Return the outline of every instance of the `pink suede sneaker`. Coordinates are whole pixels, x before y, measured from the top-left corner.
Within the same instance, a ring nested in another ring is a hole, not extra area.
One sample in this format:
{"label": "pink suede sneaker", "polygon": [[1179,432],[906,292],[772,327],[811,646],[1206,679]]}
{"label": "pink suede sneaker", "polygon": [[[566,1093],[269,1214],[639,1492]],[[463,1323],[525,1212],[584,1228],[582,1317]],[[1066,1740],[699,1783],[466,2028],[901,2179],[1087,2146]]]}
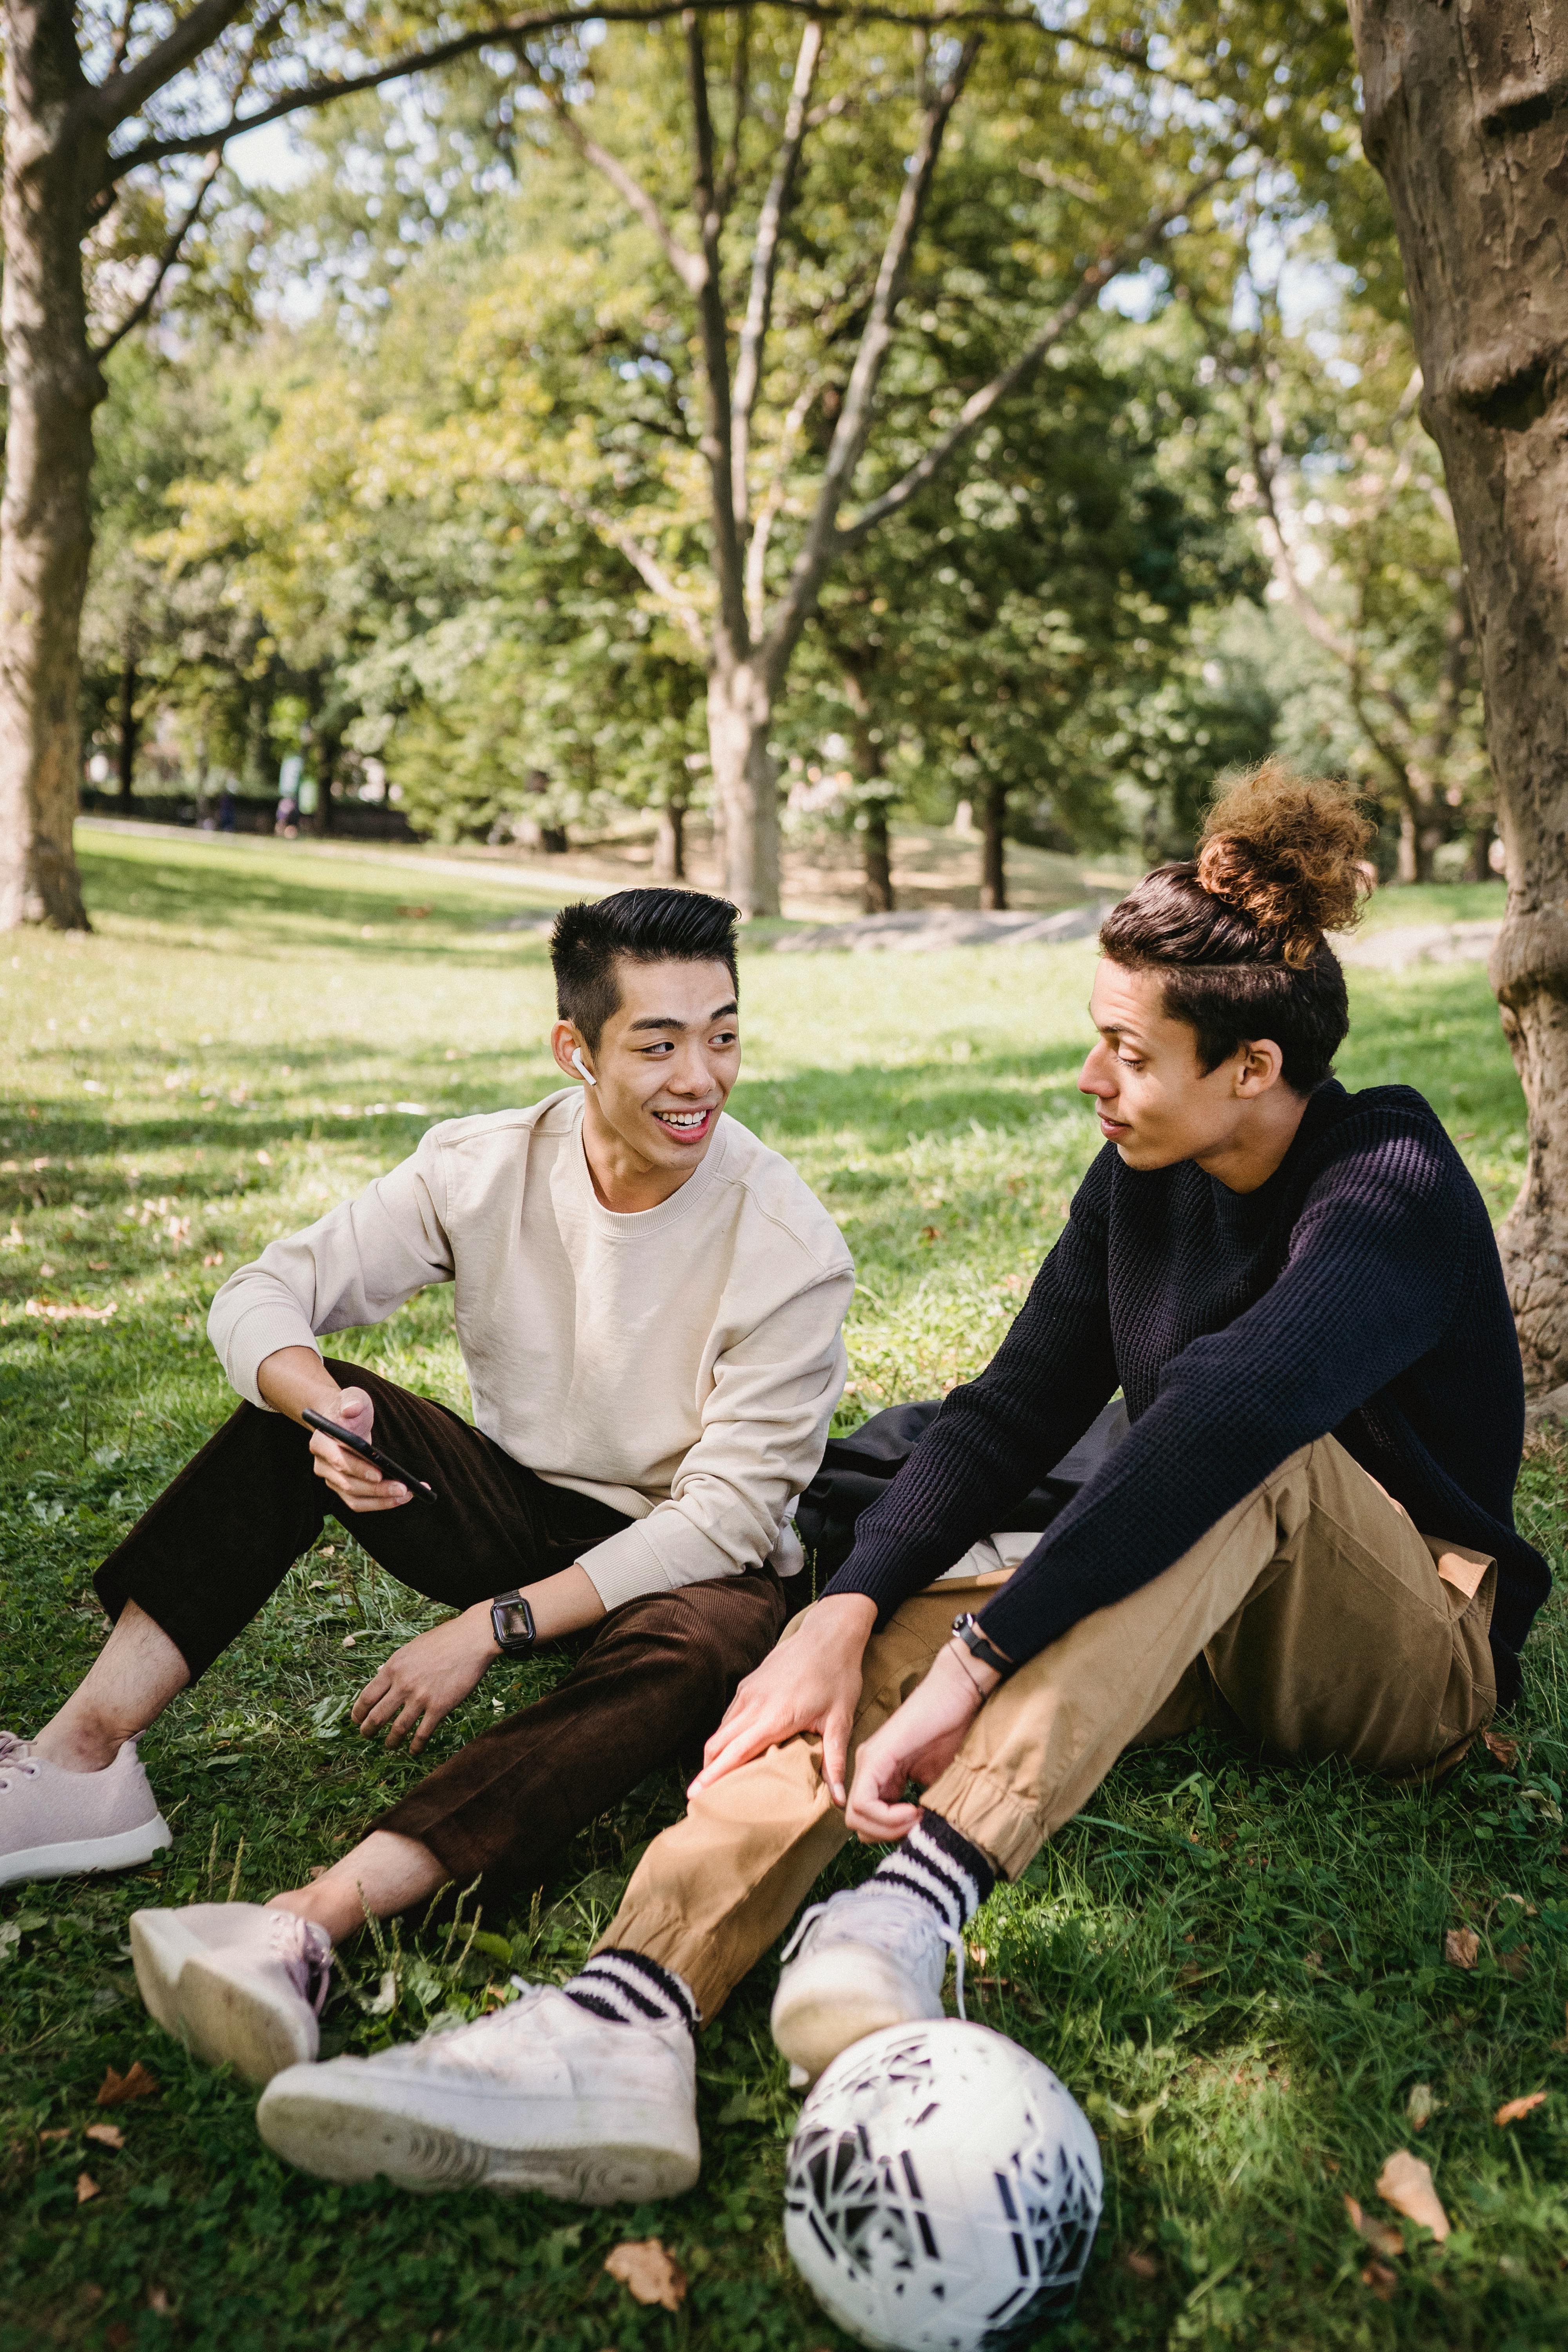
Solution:
{"label": "pink suede sneaker", "polygon": [[173,1842],[132,1739],[125,1741],[112,1764],[94,1773],[67,1771],[37,1755],[33,1743],[0,1730],[0,1886],[129,1867],[147,1861]]}

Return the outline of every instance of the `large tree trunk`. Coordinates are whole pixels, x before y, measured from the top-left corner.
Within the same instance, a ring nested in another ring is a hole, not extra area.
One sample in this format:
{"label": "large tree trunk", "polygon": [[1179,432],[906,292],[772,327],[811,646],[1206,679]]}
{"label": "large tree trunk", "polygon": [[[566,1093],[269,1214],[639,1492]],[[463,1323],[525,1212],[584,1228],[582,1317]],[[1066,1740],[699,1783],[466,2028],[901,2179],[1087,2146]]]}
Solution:
{"label": "large tree trunk", "polygon": [[885,799],[868,800],[862,810],[862,909],[865,914],[891,913],[895,908],[890,858],[889,802]]}
{"label": "large tree trunk", "polygon": [[1529,0],[1350,0],[1365,92],[1364,146],[1387,184],[1404,258],[1425,389],[1423,415],[1442,451],[1467,578],[1487,704],[1489,745],[1510,883],[1508,911],[1490,971],[1528,1103],[1531,1143],[1525,1184],[1500,1234],[1529,1381],[1545,1387],[1568,1380],[1568,705],[1564,671],[1568,625],[1568,264],[1564,185],[1568,171],[1568,12]]}
{"label": "large tree trunk", "polygon": [[981,793],[982,845],[980,902],[983,910],[1006,910],[1006,889],[1005,825],[1007,796],[1006,786],[994,777],[986,777]]}
{"label": "large tree trunk", "polygon": [[686,878],[684,828],[687,809],[683,803],[673,802],[663,804],[658,811],[653,870],[656,882],[666,884],[683,882]]}
{"label": "large tree trunk", "polygon": [[775,916],[781,912],[780,839],[776,765],[769,749],[775,683],[756,662],[720,660],[710,673],[708,695],[709,738],[716,803],[722,810],[726,893],[746,916]]}
{"label": "large tree trunk", "polygon": [[89,499],[93,412],[106,387],[89,344],[79,241],[87,221],[83,193],[100,178],[103,144],[71,111],[85,85],[77,55],[72,11],[53,0],[4,0],[5,127],[0,228],[5,256],[0,323],[9,401],[4,493],[0,504],[0,931],[26,923],[87,929],[72,844],[80,774],[79,631],[91,542]]}

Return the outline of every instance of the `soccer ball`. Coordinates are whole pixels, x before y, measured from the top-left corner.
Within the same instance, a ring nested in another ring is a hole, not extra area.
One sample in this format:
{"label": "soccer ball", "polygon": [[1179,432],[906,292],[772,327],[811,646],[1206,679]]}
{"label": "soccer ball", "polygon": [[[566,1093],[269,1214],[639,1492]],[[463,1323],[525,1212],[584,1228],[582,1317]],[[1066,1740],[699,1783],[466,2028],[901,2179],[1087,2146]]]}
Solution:
{"label": "soccer ball", "polygon": [[1017,2341],[1071,2304],[1086,2265],[1101,2208],[1102,2173],[1096,2138],[1081,2109],[1050,2070],[1005,2037],[978,2025],[947,2020],[885,2029],[853,2044],[826,2069],[805,2103],[788,2154],[784,2236],[792,2257],[828,2315],[874,2352],[985,2352]]}

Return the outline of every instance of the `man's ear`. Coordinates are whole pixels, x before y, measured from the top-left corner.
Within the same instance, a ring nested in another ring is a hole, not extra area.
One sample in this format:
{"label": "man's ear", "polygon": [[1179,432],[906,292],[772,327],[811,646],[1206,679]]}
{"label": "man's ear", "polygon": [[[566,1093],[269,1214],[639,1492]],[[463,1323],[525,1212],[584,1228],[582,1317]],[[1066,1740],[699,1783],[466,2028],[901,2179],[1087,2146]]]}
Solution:
{"label": "man's ear", "polygon": [[1272,1039],[1248,1041],[1241,1049],[1235,1091],[1238,1099],[1256,1099],[1269,1091],[1280,1081],[1283,1065],[1283,1052]]}
{"label": "man's ear", "polygon": [[580,1053],[590,1072],[593,1059],[574,1024],[564,1019],[558,1019],[551,1032],[551,1045],[553,1057],[559,1068],[570,1078],[579,1081],[584,1074],[574,1065],[573,1056],[574,1052]]}

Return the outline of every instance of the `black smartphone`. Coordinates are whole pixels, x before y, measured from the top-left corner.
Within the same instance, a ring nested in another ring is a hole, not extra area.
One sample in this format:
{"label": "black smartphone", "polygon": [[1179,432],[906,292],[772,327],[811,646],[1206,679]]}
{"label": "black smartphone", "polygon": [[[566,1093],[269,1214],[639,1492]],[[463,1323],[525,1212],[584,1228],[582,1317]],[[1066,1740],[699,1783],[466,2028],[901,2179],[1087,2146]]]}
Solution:
{"label": "black smartphone", "polygon": [[435,1490],[369,1441],[311,1409],[305,1409],[300,1417],[307,1425],[330,1436],[409,1488],[413,1495],[432,1504],[439,1500]]}

